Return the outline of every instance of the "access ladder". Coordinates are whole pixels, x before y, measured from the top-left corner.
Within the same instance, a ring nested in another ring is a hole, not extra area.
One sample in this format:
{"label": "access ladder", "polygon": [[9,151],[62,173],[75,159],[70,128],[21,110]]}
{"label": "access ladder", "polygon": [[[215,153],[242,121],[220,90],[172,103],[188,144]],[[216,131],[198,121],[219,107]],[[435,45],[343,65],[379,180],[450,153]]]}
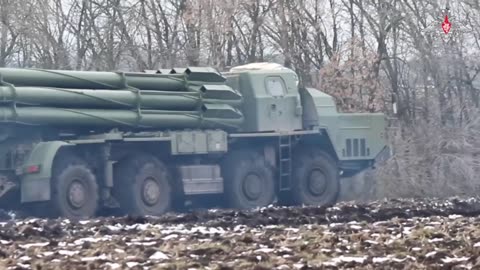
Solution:
{"label": "access ladder", "polygon": [[292,139],[290,135],[279,135],[278,152],[278,161],[279,171],[278,169],[279,177],[279,191],[289,191],[291,188],[292,163]]}

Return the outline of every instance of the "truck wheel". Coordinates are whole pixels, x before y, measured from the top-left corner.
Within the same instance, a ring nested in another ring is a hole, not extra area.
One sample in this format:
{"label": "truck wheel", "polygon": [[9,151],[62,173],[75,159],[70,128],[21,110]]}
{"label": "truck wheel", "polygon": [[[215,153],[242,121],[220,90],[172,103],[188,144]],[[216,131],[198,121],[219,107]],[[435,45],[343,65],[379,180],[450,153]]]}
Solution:
{"label": "truck wheel", "polygon": [[241,209],[247,209],[259,207],[264,207],[272,204],[275,198],[275,185],[273,173],[264,158],[259,154],[251,150],[240,150],[227,155],[226,159],[222,165],[222,169],[224,178],[226,199],[230,207]]}
{"label": "truck wheel", "polygon": [[170,175],[165,165],[155,157],[145,154],[137,154],[129,157],[116,165],[114,174],[115,180],[113,191],[114,196],[118,199],[122,210],[127,214],[138,216],[159,216],[170,210],[171,204],[171,194]]}
{"label": "truck wheel", "polygon": [[96,178],[87,164],[80,158],[73,154],[70,153],[66,154],[60,154],[55,161],[53,170],[52,187],[52,194],[51,201],[53,205],[55,216],[59,216],[75,220],[94,217],[97,211],[99,195],[98,194],[98,187]]}
{"label": "truck wheel", "polygon": [[308,205],[314,205],[325,206],[333,204],[336,202],[340,190],[339,175],[336,163],[330,156],[321,150],[304,147],[297,150],[293,158],[292,192],[290,199],[294,205],[299,205],[303,204]]}

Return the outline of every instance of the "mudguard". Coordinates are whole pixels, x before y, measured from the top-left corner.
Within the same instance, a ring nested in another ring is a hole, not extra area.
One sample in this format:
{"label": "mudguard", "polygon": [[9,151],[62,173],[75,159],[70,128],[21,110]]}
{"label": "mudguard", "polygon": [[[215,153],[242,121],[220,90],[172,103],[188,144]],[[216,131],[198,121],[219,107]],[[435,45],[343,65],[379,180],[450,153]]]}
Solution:
{"label": "mudguard", "polygon": [[[29,202],[46,201],[50,200],[51,192],[50,187],[50,183],[52,175],[52,169],[55,156],[61,147],[73,145],[63,141],[50,141],[48,142],[41,142],[36,145],[30,154],[22,168],[20,179],[21,193],[21,202],[24,203]],[[35,168],[33,173],[30,168]]]}

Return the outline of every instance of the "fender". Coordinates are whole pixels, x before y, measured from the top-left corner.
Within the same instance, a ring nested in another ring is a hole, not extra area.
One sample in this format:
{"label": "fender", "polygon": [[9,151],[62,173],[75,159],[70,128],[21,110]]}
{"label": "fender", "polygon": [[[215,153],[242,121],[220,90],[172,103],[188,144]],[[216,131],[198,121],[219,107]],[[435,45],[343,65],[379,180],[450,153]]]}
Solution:
{"label": "fender", "polygon": [[51,192],[50,187],[51,187],[50,183],[52,175],[52,168],[55,157],[60,148],[73,145],[63,141],[50,141],[48,142],[41,142],[36,145],[21,168],[20,176],[21,196],[21,202],[24,203],[29,202],[46,201],[50,200]]}

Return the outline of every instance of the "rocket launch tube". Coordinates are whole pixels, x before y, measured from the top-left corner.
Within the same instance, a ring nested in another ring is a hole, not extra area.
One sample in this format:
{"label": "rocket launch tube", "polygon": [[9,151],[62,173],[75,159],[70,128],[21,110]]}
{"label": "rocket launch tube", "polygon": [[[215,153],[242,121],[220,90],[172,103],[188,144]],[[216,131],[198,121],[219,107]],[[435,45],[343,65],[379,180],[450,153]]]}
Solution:
{"label": "rocket launch tube", "polygon": [[131,87],[141,89],[145,89],[167,91],[188,91],[184,74],[159,74],[137,73],[105,72],[58,70],[34,69],[0,68],[0,76],[3,81],[18,86],[33,86],[63,88],[86,89],[106,89],[113,90],[124,89]]}
{"label": "rocket launch tube", "polygon": [[70,108],[103,108],[107,109],[122,108],[133,108],[171,110],[194,110],[203,104],[225,104],[233,106],[239,106],[242,101],[241,95],[225,85],[204,85],[200,91],[190,92],[180,92],[164,91],[144,90],[136,91],[128,90],[122,91],[102,90],[80,89],[73,89],[42,87],[27,87],[23,86],[17,87],[11,85],[9,86],[0,86],[0,103],[7,103],[14,102],[19,106],[38,106]]}
{"label": "rocket launch tube", "polygon": [[208,104],[202,106],[202,110],[198,111],[186,111],[182,112],[176,111],[148,110],[134,111],[136,110],[110,110],[88,109],[73,109],[42,107],[23,107],[17,108],[0,106],[0,123],[12,123],[24,125],[57,127],[74,129],[85,128],[106,128],[121,127],[144,129],[196,128],[225,128],[236,129],[243,123],[243,115],[237,110],[227,105]]}

